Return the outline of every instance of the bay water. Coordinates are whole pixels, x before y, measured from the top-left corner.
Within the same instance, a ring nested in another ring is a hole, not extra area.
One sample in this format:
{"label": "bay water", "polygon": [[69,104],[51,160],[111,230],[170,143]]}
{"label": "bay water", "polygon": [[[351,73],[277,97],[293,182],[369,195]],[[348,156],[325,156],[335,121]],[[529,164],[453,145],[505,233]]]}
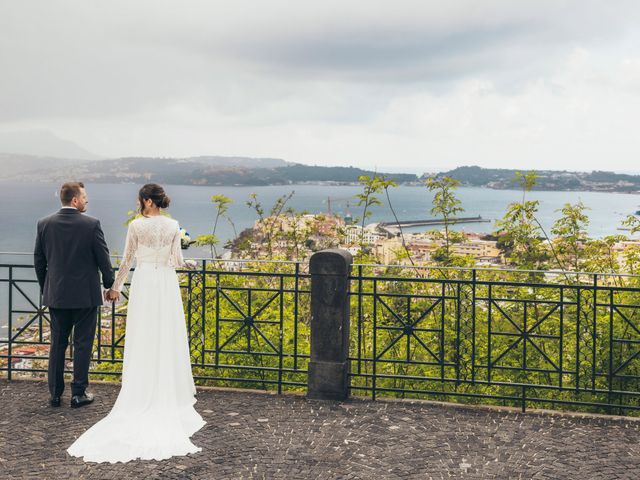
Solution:
{"label": "bay water", "polygon": [[[212,195],[223,194],[232,200],[228,213],[238,232],[253,225],[257,218],[256,212],[245,204],[254,192],[267,214],[278,197],[294,192],[286,206],[313,213],[332,211],[343,215],[349,213],[354,217],[361,217],[362,210],[354,196],[363,190],[357,186],[305,185],[275,186],[199,186],[165,185],[166,192],[172,200],[169,212],[194,239],[199,235],[211,233],[216,210],[210,200]],[[0,182],[0,253],[0,264],[16,263],[31,264],[37,219],[59,210],[58,190],[60,185],[43,183],[27,184]],[[595,238],[623,232],[619,230],[620,223],[627,215],[639,210],[640,196],[632,194],[568,191],[534,191],[527,193],[527,198],[540,201],[538,219],[548,233],[554,221],[561,215],[558,211],[565,203],[582,201],[588,208],[587,213],[590,219],[589,234]],[[127,212],[136,208],[137,184],[86,184],[89,199],[88,214],[99,218],[112,254],[121,254],[125,240]],[[461,187],[456,192],[465,210],[460,216],[481,216],[492,221],[487,223],[462,224],[455,227],[467,231],[488,232],[495,229],[495,220],[503,216],[509,203],[522,200],[522,192],[515,190],[501,190]],[[434,218],[430,212],[433,194],[422,186],[400,186],[389,190],[391,202],[400,220],[414,220]],[[371,209],[372,214],[367,222],[394,221],[385,194],[380,194],[382,204]],[[6,281],[0,284],[0,338],[5,336],[8,314]],[[233,226],[221,219],[215,232],[223,244],[234,236]],[[197,258],[210,256],[209,249],[192,247],[184,253],[186,257]],[[27,301],[14,292],[14,301],[27,306]],[[7,268],[2,266],[0,278],[7,279]],[[416,227],[405,231],[422,231],[428,227]],[[26,270],[19,275],[27,277],[30,273]],[[18,251],[27,255],[14,255]]]}

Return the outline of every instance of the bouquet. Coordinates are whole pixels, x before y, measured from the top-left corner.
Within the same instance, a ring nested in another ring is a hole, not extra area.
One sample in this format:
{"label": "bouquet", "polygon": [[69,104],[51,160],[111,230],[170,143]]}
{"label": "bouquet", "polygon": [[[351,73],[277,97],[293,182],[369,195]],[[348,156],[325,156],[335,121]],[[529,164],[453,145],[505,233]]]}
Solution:
{"label": "bouquet", "polygon": [[191,239],[190,235],[189,234],[184,228],[180,228],[181,248],[184,250],[188,249],[191,244],[194,243]]}

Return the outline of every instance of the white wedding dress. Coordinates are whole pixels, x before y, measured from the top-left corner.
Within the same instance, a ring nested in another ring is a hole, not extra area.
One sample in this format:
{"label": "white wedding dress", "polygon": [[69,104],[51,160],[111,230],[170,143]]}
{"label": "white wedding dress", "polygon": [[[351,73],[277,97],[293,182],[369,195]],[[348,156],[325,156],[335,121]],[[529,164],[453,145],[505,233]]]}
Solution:
{"label": "white wedding dress", "polygon": [[69,454],[94,462],[125,462],[139,458],[159,460],[201,451],[189,438],[206,423],[194,408],[196,391],[191,370],[189,348],[182,301],[175,268],[185,266],[181,251],[179,227],[176,221],[162,215],[135,219],[129,226],[123,260],[112,289],[120,291],[135,258],[137,263],[131,282],[127,316],[121,390],[110,413],[81,435],[67,450]]}

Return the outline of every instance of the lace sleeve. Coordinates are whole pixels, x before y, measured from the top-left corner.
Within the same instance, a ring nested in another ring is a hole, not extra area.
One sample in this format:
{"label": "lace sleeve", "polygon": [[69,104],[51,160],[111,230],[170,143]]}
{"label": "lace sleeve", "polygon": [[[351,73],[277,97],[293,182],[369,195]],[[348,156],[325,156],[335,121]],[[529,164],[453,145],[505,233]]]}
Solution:
{"label": "lace sleeve", "polygon": [[186,266],[185,262],[183,258],[181,247],[181,236],[180,229],[176,228],[172,241],[171,247],[170,264],[175,268],[183,268]]}
{"label": "lace sleeve", "polygon": [[118,292],[120,292],[131,268],[136,252],[138,244],[138,241],[134,225],[132,222],[128,228],[122,262],[121,263],[115,280],[112,289]]}

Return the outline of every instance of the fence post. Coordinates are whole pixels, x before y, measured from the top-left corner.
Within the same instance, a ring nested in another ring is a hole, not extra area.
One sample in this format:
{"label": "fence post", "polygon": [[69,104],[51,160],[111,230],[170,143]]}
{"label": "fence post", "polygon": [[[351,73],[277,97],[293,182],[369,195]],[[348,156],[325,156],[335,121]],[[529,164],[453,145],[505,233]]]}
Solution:
{"label": "fence post", "polygon": [[327,249],[313,254],[310,260],[309,269],[311,277],[311,356],[308,369],[308,388],[307,397],[312,399],[343,400],[348,397],[349,385],[349,278],[352,262],[352,256],[347,250]]}
{"label": "fence post", "polygon": [[13,284],[13,267],[9,265],[8,288],[8,336],[7,334],[8,342],[8,367],[7,378],[10,382],[12,379],[12,364],[13,360],[12,355],[12,344],[13,326],[12,322],[13,314],[12,316],[13,306],[12,304],[13,300],[12,296]]}

